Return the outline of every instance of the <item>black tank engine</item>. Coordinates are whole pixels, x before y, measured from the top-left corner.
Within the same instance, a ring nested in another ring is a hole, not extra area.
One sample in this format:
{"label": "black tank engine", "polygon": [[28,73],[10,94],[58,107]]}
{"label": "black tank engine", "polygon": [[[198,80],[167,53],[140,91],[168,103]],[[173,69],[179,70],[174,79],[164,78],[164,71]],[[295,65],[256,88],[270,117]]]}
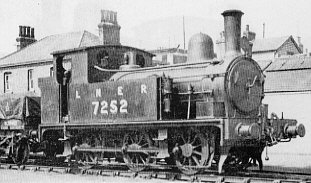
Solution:
{"label": "black tank engine", "polygon": [[[187,63],[155,67],[151,67],[151,54],[136,48],[118,45],[105,45],[68,50],[54,52],[54,78],[40,78],[39,83],[41,90],[41,123],[38,130],[39,141],[44,143],[44,151],[47,156],[54,156],[60,154],[74,157],[75,161],[93,164],[98,164],[106,161],[116,161],[125,162],[132,171],[140,171],[151,165],[160,164],[176,165],[184,174],[194,174],[205,168],[216,169],[220,172],[225,171],[247,169],[251,160],[258,161],[261,170],[262,166],[261,154],[266,146],[271,146],[298,136],[303,137],[305,132],[304,125],[297,125],[297,121],[292,119],[280,119],[274,114],[268,119],[268,106],[262,103],[265,77],[257,62],[252,59],[249,54],[242,54],[240,50],[241,28],[241,17],[243,13],[237,10],[229,10],[222,13],[224,18],[226,49],[224,58],[220,60],[214,58],[213,41],[208,35],[200,33],[193,36],[189,42]],[[66,62],[71,62],[71,69],[67,70],[62,66]]]}

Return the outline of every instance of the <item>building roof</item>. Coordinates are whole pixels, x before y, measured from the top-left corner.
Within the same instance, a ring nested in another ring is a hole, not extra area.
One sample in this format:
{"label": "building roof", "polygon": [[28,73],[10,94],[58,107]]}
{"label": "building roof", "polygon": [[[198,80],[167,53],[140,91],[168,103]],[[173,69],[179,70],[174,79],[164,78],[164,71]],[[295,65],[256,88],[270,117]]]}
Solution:
{"label": "building roof", "polygon": [[0,67],[13,66],[28,63],[37,63],[52,60],[52,56],[51,53],[58,50],[71,49],[88,46],[100,45],[100,41],[99,37],[87,31],[82,31],[80,32],[71,32],[67,33],[48,36],[22,49],[12,53],[0,59]]}
{"label": "building roof", "polygon": [[286,36],[282,37],[267,38],[263,39],[255,39],[253,42],[252,52],[254,53],[255,52],[274,51],[275,51],[283,45],[286,41],[292,37],[293,36]]}
{"label": "building roof", "polygon": [[274,60],[269,59],[271,60],[261,60],[257,61],[257,62],[261,69],[265,71],[270,65],[273,61]]}
{"label": "building roof", "polygon": [[118,49],[119,48],[125,48],[129,50],[133,50],[142,52],[147,54],[151,56],[152,57],[155,55],[147,51],[137,48],[129,46],[126,46],[118,44],[103,44],[105,45],[99,44],[101,45],[89,46],[82,46],[72,49],[70,49],[58,50],[51,53],[53,55],[64,54],[62,53],[76,52],[88,50],[88,49],[101,48],[105,47],[108,48],[110,47]]}
{"label": "building roof", "polygon": [[275,59],[275,61],[268,66],[265,73],[266,77],[265,84],[265,92],[269,93],[282,92],[298,92],[311,91],[311,57],[290,57],[286,58],[281,58]]}
{"label": "building roof", "polygon": [[303,56],[291,56],[293,57],[279,58],[275,59],[274,62],[271,63],[267,69],[267,71],[268,71],[293,70],[311,69],[311,57]]}
{"label": "building roof", "polygon": [[269,72],[266,73],[265,87],[265,91],[266,93],[287,92],[298,92],[311,91],[311,69],[306,69],[308,70],[291,70],[287,71]]}

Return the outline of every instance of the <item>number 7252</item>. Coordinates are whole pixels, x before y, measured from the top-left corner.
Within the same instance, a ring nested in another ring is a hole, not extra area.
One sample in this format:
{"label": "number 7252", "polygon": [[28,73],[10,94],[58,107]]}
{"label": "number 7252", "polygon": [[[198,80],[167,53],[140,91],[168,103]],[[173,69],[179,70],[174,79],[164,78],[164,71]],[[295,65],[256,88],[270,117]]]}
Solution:
{"label": "number 7252", "polygon": [[128,113],[127,106],[128,108],[128,104],[127,100],[123,99],[122,98],[119,102],[119,104],[117,100],[112,100],[111,99],[110,104],[108,102],[104,100],[100,102],[101,101],[94,101],[92,102],[92,106],[94,106],[93,110],[93,114],[96,115],[100,114],[107,115],[110,113],[111,114],[117,114],[118,112],[122,114],[127,113]]}

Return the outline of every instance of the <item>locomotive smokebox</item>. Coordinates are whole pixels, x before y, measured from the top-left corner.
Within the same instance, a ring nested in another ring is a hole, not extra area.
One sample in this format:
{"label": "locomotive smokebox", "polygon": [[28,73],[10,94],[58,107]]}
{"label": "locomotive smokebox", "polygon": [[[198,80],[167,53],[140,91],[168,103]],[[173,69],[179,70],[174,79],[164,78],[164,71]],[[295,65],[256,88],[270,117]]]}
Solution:
{"label": "locomotive smokebox", "polygon": [[224,17],[224,23],[225,35],[224,33],[225,39],[225,47],[226,55],[229,56],[240,54],[240,49],[241,29],[241,18],[244,13],[239,10],[226,10],[228,11],[224,11],[222,14]]}

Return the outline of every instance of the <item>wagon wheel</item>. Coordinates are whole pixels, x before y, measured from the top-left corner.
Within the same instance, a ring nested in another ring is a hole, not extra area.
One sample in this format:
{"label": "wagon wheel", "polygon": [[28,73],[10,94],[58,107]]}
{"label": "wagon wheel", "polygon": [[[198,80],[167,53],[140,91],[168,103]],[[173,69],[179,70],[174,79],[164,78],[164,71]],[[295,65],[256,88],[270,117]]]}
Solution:
{"label": "wagon wheel", "polygon": [[29,157],[29,154],[30,148],[27,142],[26,141],[22,141],[17,145],[16,149],[13,150],[12,157],[13,162],[17,164],[18,165],[20,165],[26,163]]}
{"label": "wagon wheel", "polygon": [[133,132],[135,133],[129,133],[124,136],[122,152],[123,152],[123,159],[131,171],[136,172],[138,172],[144,170],[149,163],[151,163],[151,158],[150,153],[142,151],[140,152],[129,152],[132,150],[139,150],[143,148],[147,148],[151,147],[151,140],[149,136],[145,133]]}
{"label": "wagon wheel", "polygon": [[210,166],[214,156],[215,142],[213,137],[209,137],[201,133],[197,133],[191,130],[187,130],[189,131],[183,133],[178,136],[176,146],[173,151],[176,165],[182,173],[189,175],[195,174],[199,172],[204,168],[208,168]]}

